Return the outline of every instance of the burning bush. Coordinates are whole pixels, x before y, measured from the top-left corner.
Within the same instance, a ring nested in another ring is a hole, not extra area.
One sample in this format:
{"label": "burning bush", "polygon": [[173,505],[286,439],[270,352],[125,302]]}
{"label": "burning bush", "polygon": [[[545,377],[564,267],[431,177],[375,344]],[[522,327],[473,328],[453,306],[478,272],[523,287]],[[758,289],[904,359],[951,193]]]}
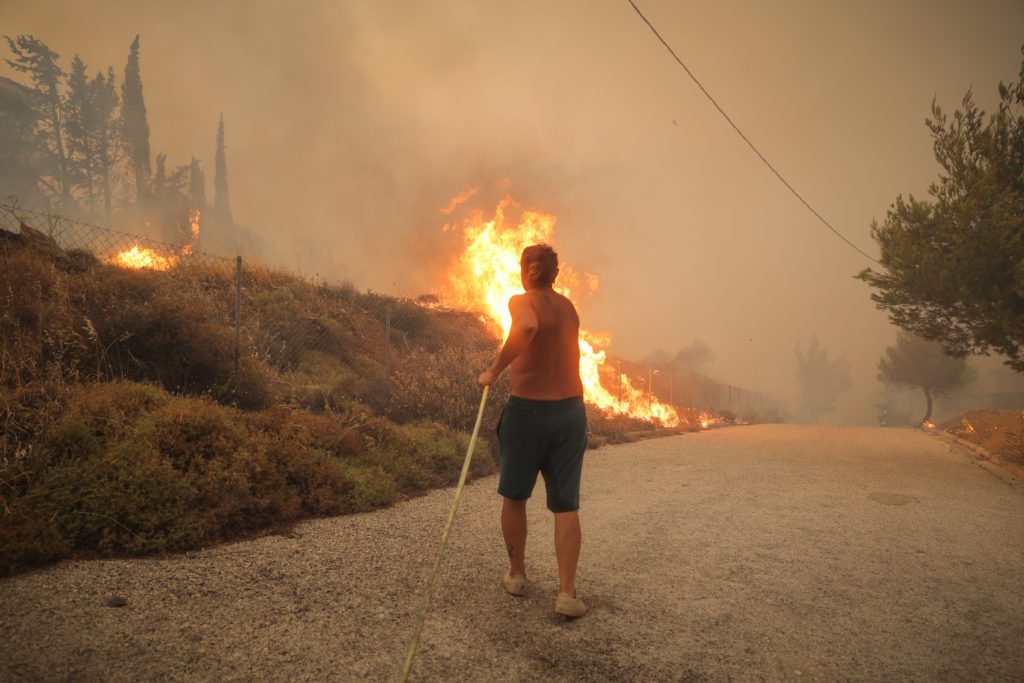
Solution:
{"label": "burning bush", "polygon": [[0,383],[9,388],[44,383],[125,379],[157,382],[169,390],[190,393],[206,393],[249,408],[262,408],[276,400],[265,364],[247,355],[238,373],[234,367],[234,337],[227,304],[231,299],[232,279],[225,269],[208,266],[181,267],[170,273],[124,269],[94,261],[80,260],[71,265],[23,247],[4,253],[0,282],[5,299],[0,316],[0,330],[5,340],[4,361],[0,366]]}
{"label": "burning bush", "polygon": [[959,417],[950,420],[942,425],[943,429],[962,438],[982,446],[999,457],[1016,464],[1024,465],[1024,411],[1017,410],[1003,411],[992,409],[972,410]]}

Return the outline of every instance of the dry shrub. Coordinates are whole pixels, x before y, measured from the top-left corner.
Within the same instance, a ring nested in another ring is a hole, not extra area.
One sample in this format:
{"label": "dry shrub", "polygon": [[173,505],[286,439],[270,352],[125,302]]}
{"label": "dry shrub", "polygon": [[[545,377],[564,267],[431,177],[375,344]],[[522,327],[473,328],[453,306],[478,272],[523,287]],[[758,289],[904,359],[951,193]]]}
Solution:
{"label": "dry shrub", "polygon": [[261,408],[276,400],[266,365],[245,354],[240,372],[235,372],[230,280],[221,268],[192,266],[168,273],[124,269],[90,260],[82,253],[73,259],[57,260],[24,247],[4,252],[0,269],[0,335],[4,341],[0,349],[0,384],[10,388],[27,384],[119,379],[156,381],[169,390],[190,393],[209,393],[219,399],[252,408]]}
{"label": "dry shrub", "polygon": [[635,439],[630,435],[644,431],[651,431],[652,427],[651,423],[631,416],[612,413],[588,404],[586,408],[588,425],[588,446],[593,442],[595,448],[605,444],[615,444],[629,442]]}
{"label": "dry shrub", "polygon": [[267,366],[251,357],[241,357],[239,364],[239,370],[231,374],[225,383],[214,388],[210,395],[222,404],[234,405],[245,410],[261,410],[274,405],[280,401],[280,392],[276,389],[280,381]]}
{"label": "dry shrub", "polygon": [[[470,431],[474,426],[482,391],[476,380],[479,374],[492,363],[495,353],[495,349],[477,350],[453,346],[447,346],[434,353],[423,350],[415,350],[405,355],[393,374],[391,396],[388,406],[388,415],[400,422],[428,419],[438,421],[460,431]],[[496,425],[503,396],[507,393],[507,373],[492,389],[484,424]]]}
{"label": "dry shrub", "polygon": [[317,351],[308,351],[303,354],[299,367],[283,377],[289,388],[291,402],[295,405],[316,412],[345,410],[354,403],[360,403],[379,413],[385,412],[388,396],[388,387],[383,365],[372,359],[364,356],[353,357],[346,363]]}
{"label": "dry shrub", "polygon": [[134,440],[151,445],[178,470],[185,472],[208,461],[229,458],[246,443],[248,436],[245,423],[238,420],[235,410],[206,401],[177,401],[172,401],[138,421],[134,430]]}

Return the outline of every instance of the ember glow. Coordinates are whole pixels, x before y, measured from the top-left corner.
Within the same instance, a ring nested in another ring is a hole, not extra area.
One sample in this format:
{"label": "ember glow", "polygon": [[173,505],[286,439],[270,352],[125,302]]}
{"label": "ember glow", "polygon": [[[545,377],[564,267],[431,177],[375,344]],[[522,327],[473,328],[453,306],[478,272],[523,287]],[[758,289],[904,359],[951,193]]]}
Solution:
{"label": "ember glow", "polygon": [[[556,219],[553,215],[531,210],[522,211],[516,220],[507,218],[516,208],[511,199],[506,198],[498,204],[493,218],[488,219],[479,211],[474,211],[461,226],[465,245],[449,273],[449,282],[443,296],[445,305],[478,313],[506,338],[511,327],[511,316],[508,310],[510,296],[523,293],[519,261],[522,250],[531,244],[551,243]],[[618,384],[610,390],[599,381],[602,371],[615,377],[617,373],[605,366],[607,337],[580,329],[580,371],[587,402],[610,412],[658,422],[666,426],[677,426],[680,420],[674,408],[656,400],[645,391],[635,388],[625,375],[618,375]],[[598,289],[597,276],[576,273],[564,263],[560,263],[559,275],[554,288],[577,304]]]}
{"label": "ember glow", "polygon": [[708,429],[713,425],[721,423],[723,418],[719,417],[715,417],[706,412],[701,412],[697,418],[702,429]]}
{"label": "ember glow", "polygon": [[165,271],[177,266],[180,260],[179,256],[190,256],[199,235],[200,210],[192,209],[189,213],[189,218],[191,242],[181,248],[180,254],[170,253],[163,253],[151,248],[136,245],[115,255],[109,259],[110,263],[121,267],[133,269],[147,269],[161,271]]}

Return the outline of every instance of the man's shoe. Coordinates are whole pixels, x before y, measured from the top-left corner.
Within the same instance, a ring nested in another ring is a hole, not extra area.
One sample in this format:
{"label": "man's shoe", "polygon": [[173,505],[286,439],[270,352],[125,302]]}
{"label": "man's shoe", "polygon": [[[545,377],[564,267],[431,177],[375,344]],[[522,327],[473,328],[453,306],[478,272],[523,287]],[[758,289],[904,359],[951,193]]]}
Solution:
{"label": "man's shoe", "polygon": [[525,575],[513,575],[507,572],[501,579],[501,585],[509,594],[517,596],[523,596],[526,592],[526,579]]}
{"label": "man's shoe", "polygon": [[587,613],[589,609],[587,605],[579,599],[563,592],[559,592],[556,601],[554,611],[560,615],[573,618],[581,617]]}

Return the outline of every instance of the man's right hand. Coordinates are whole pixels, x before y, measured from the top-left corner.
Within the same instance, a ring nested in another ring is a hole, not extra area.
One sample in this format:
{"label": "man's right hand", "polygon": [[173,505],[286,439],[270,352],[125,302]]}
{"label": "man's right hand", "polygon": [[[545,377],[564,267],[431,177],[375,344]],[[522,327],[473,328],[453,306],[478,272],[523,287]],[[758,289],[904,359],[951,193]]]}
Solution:
{"label": "man's right hand", "polygon": [[488,386],[494,384],[497,380],[500,374],[492,368],[489,369],[480,374],[478,378],[478,384],[482,386]]}

